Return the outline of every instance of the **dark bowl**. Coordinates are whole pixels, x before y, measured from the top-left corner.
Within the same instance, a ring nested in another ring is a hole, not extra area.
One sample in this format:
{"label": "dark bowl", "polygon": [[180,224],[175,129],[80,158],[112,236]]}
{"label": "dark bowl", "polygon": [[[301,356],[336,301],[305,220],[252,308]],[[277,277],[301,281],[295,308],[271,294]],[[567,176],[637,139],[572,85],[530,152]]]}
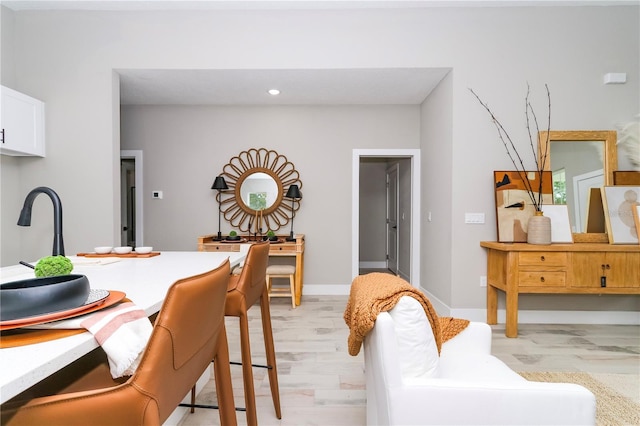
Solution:
{"label": "dark bowl", "polygon": [[0,284],[0,321],[6,321],[36,316],[76,308],[85,304],[90,292],[89,280],[83,275],[64,275],[39,278],[34,278]]}

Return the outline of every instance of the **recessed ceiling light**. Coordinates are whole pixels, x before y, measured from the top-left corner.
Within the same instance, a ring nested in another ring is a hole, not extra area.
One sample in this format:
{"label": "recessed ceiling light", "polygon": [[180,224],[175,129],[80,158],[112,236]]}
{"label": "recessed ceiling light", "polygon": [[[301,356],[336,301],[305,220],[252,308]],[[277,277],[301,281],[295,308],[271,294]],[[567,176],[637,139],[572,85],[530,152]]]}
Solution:
{"label": "recessed ceiling light", "polygon": [[275,96],[281,93],[280,92],[278,89],[270,89],[269,88],[268,93],[271,95]]}

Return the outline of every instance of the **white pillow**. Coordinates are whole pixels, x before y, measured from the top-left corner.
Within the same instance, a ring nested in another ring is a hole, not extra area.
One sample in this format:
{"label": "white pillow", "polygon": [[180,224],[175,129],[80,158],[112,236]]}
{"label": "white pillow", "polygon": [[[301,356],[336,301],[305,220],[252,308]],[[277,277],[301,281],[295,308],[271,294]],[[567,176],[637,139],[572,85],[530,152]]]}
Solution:
{"label": "white pillow", "polygon": [[399,359],[403,380],[420,376],[427,377],[436,377],[438,374],[439,356],[431,325],[422,306],[415,298],[408,296],[403,296],[389,313],[394,320],[398,349]]}

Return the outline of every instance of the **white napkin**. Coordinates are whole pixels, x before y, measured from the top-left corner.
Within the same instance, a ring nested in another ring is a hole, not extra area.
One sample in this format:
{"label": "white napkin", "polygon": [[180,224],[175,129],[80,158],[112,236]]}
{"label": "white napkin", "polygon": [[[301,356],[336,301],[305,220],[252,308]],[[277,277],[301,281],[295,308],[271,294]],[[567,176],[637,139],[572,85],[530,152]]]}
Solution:
{"label": "white napkin", "polygon": [[84,328],[92,333],[107,355],[111,374],[113,378],[132,375],[136,370],[152,331],[153,327],[145,312],[132,302],[125,302],[93,313],[72,318],[29,327],[43,329],[67,329]]}
{"label": "white napkin", "polygon": [[113,378],[132,375],[136,370],[143,352],[147,344],[153,328],[150,321],[144,311],[131,302],[125,302],[108,309],[102,310],[88,316],[81,322],[81,326],[93,334],[95,339],[102,347],[107,355],[110,367],[110,371]]}

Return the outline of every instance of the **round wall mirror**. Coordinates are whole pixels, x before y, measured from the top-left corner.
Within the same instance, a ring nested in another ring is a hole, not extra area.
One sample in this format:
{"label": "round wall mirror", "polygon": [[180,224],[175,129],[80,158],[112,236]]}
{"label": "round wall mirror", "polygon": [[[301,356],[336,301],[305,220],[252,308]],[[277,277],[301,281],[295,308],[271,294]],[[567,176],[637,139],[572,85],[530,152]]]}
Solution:
{"label": "round wall mirror", "polygon": [[242,201],[243,207],[253,211],[262,211],[270,209],[281,201],[282,195],[282,190],[276,177],[267,172],[259,171],[246,174],[243,180],[238,184],[237,189],[239,192],[237,199]]}
{"label": "round wall mirror", "polygon": [[221,174],[225,179],[229,189],[219,193],[221,209],[225,219],[234,227],[244,232],[263,234],[270,230],[274,232],[288,224],[294,214],[299,208],[300,199],[289,200],[283,202],[285,193],[291,185],[297,185],[301,188],[302,184],[295,166],[284,156],[279,154],[275,151],[263,148],[257,149],[251,148],[230,159],[229,163],[225,165]]}

